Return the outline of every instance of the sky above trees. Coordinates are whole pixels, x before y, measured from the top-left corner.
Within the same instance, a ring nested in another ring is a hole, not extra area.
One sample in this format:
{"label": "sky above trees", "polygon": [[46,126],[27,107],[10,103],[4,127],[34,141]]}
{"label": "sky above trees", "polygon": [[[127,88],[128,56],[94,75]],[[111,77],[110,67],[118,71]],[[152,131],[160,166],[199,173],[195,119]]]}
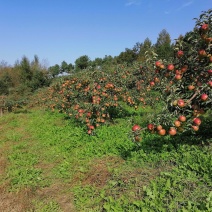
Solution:
{"label": "sky above trees", "polygon": [[195,24],[194,18],[198,18],[202,11],[206,11],[212,7],[211,0],[138,0],[38,0],[34,1],[30,0],[9,0],[11,1],[0,0],[0,23],[1,27],[0,40],[0,61],[4,60],[12,65],[19,60],[25,55],[31,59],[36,55],[48,66],[65,61],[72,64],[78,58],[83,55],[87,55],[93,60],[98,57],[102,58],[106,55],[116,56],[127,48],[132,48],[136,42],[142,42],[148,37],[155,44],[159,33],[165,28],[173,41],[180,35],[192,30]]}

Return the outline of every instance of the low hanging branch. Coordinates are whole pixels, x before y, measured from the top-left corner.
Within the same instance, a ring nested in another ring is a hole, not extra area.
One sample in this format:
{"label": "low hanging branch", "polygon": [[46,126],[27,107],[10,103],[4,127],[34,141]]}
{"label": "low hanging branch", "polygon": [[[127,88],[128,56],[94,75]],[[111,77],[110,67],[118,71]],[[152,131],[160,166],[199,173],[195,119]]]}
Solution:
{"label": "low hanging branch", "polygon": [[196,90],[196,91],[193,95],[187,102],[188,105],[197,95],[199,95],[202,90],[204,90],[204,87],[203,87],[199,90],[200,89]]}

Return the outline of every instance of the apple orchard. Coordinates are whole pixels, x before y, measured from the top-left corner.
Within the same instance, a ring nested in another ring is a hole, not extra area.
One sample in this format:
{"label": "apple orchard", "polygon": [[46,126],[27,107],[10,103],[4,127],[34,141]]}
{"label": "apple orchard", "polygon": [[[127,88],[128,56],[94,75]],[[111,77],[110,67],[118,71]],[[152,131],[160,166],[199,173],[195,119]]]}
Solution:
{"label": "apple orchard", "polygon": [[140,141],[143,129],[163,136],[168,135],[172,136],[187,131],[198,131],[202,121],[201,116],[211,109],[212,103],[211,97],[212,77],[212,10],[202,13],[196,21],[194,29],[184,36],[180,36],[175,42],[174,49],[175,55],[168,61],[160,59],[152,50],[145,53],[146,61],[144,64],[135,63],[131,66],[121,65],[112,68],[108,71],[97,70],[92,72],[88,70],[85,74],[74,74],[63,81],[55,84],[50,88],[50,92],[47,98],[52,100],[50,106],[53,110],[58,109],[69,116],[74,118],[85,126],[87,133],[91,135],[95,134],[95,129],[104,124],[109,124],[116,117],[124,116],[124,104],[134,108],[135,110],[149,106],[153,108],[160,102],[162,106],[161,112],[155,116],[145,127],[141,127],[138,122],[132,126],[133,137],[134,141]]}

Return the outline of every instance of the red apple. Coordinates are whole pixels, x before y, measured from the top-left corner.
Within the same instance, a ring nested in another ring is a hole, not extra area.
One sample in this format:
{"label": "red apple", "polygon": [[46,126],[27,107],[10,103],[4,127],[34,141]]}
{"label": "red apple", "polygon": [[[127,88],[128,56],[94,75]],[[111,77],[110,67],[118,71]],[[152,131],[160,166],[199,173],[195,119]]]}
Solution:
{"label": "red apple", "polygon": [[193,119],[193,123],[198,126],[201,124],[201,119],[196,117],[196,118]]}
{"label": "red apple", "polygon": [[184,55],[184,52],[181,50],[180,49],[177,53],[177,57],[180,58]]}
{"label": "red apple", "polygon": [[84,110],[83,109],[79,109],[78,112],[80,113],[84,113]]}
{"label": "red apple", "polygon": [[151,123],[147,125],[147,127],[150,131],[154,129],[154,124],[151,124]]}
{"label": "red apple", "polygon": [[181,70],[177,70],[176,69],[175,74],[182,74],[182,71]]}
{"label": "red apple", "polygon": [[195,88],[195,86],[193,85],[189,85],[188,88],[190,90],[194,90]]}
{"label": "red apple", "polygon": [[184,115],[180,115],[182,116],[179,116],[178,120],[182,122],[185,122],[186,121],[186,117]]}
{"label": "red apple", "polygon": [[158,125],[157,128],[158,132],[159,131],[163,128],[161,125]]}
{"label": "red apple", "polygon": [[188,69],[188,65],[184,65],[181,69],[182,73],[185,73]]}
{"label": "red apple", "polygon": [[203,49],[202,49],[198,51],[199,57],[202,58],[207,57],[207,54],[205,50]]}
{"label": "red apple", "polygon": [[132,128],[132,131],[135,131],[133,132],[141,130],[141,127],[140,126],[136,124],[136,126],[135,124]]}
{"label": "red apple", "polygon": [[212,88],[212,81],[210,81],[206,84],[208,84],[208,86]]}
{"label": "red apple", "polygon": [[208,99],[208,95],[204,93],[205,94],[202,94],[200,98],[201,98],[202,101],[206,101]]}
{"label": "red apple", "polygon": [[158,131],[158,134],[163,136],[164,135],[166,134],[166,130],[164,129],[162,129]]}
{"label": "red apple", "polygon": [[92,113],[91,112],[87,112],[86,116],[89,117],[93,116],[92,115]]}
{"label": "red apple", "polygon": [[199,130],[199,126],[193,125],[192,126],[192,127],[194,131],[198,131]]}
{"label": "red apple", "polygon": [[92,125],[90,125],[89,128],[90,130],[94,130],[94,126]]}
{"label": "red apple", "polygon": [[169,130],[169,134],[173,136],[174,134],[175,136],[177,132],[175,128],[173,127],[172,126]]}
{"label": "red apple", "polygon": [[171,71],[174,70],[174,65],[173,64],[169,64],[167,67],[167,70]]}
{"label": "red apple", "polygon": [[156,67],[158,68],[162,65],[160,61],[156,61],[155,64]]}
{"label": "red apple", "polygon": [[207,32],[209,28],[209,25],[207,24],[203,24],[200,29],[201,29],[202,32]]}
{"label": "red apple", "polygon": [[160,67],[160,69],[164,69],[165,68],[164,64],[161,64]]}
{"label": "red apple", "polygon": [[183,99],[179,99],[177,103],[180,108],[184,107],[185,105],[185,103]]}
{"label": "red apple", "polygon": [[181,126],[181,122],[178,120],[177,119],[174,123],[174,124],[176,127],[180,127]]}
{"label": "red apple", "polygon": [[92,130],[88,130],[87,133],[90,135],[92,132]]}
{"label": "red apple", "polygon": [[101,87],[99,84],[95,87],[98,89],[102,88]]}
{"label": "red apple", "polygon": [[151,87],[155,85],[155,82],[153,81],[151,81],[150,84]]}
{"label": "red apple", "polygon": [[176,74],[175,77],[176,80],[181,80],[182,79],[182,75],[180,74]]}
{"label": "red apple", "polygon": [[208,74],[211,75],[212,75],[212,70],[208,70]]}

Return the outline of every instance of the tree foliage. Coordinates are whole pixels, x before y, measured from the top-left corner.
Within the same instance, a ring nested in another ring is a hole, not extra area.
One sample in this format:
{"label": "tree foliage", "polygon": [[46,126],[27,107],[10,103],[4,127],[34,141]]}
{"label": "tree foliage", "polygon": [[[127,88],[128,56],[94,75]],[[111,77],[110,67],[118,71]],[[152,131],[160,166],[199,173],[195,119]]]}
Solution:
{"label": "tree foliage", "polygon": [[169,60],[170,57],[173,57],[173,46],[171,42],[171,38],[169,33],[164,29],[159,33],[158,39],[157,37],[157,41],[155,45],[155,50],[158,55],[159,58]]}
{"label": "tree foliage", "polygon": [[132,49],[126,48],[125,51],[120,53],[118,57],[116,57],[117,63],[119,64],[124,63],[131,64],[137,59],[137,55],[136,54]]}
{"label": "tree foliage", "polygon": [[85,69],[89,66],[90,62],[90,58],[86,55],[84,55],[75,60],[75,69],[78,70],[76,71]]}

